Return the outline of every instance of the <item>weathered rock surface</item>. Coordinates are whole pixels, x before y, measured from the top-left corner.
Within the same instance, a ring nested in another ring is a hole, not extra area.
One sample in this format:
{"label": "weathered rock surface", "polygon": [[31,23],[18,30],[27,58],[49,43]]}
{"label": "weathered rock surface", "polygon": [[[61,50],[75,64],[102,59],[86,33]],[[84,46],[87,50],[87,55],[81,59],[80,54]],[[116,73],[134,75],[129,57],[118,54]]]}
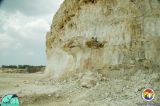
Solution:
{"label": "weathered rock surface", "polygon": [[78,72],[88,71],[94,71],[96,70],[105,76],[108,76],[109,71],[113,71],[124,70],[124,74],[129,69],[135,71],[139,69],[148,69],[153,70],[160,65],[160,4],[160,0],[65,0],[56,14],[53,19],[53,22],[50,30],[47,34],[46,40],[47,66],[47,70],[53,74],[55,78],[68,77]]}

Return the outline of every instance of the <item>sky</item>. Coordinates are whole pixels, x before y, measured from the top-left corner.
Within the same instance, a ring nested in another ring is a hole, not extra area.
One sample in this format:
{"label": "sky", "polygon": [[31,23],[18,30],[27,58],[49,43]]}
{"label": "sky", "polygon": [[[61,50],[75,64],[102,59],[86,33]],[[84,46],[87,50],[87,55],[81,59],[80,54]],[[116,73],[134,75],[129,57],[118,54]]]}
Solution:
{"label": "sky", "polygon": [[45,39],[46,33],[50,30],[50,26],[54,15],[59,8],[61,3],[64,1],[62,0],[4,0],[0,0],[0,66],[3,65],[26,65],[24,64],[31,65],[46,65],[45,43]]}

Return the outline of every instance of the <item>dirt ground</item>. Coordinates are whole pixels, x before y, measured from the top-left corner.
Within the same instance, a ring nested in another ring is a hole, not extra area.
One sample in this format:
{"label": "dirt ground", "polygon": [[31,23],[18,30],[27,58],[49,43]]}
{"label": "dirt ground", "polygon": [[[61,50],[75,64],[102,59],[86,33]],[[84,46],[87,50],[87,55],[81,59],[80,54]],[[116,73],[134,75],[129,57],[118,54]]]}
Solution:
{"label": "dirt ground", "polygon": [[[95,85],[91,86],[85,86],[81,84],[81,79],[75,77],[64,81],[62,82],[55,82],[54,80],[47,78],[45,79],[43,73],[26,74],[10,73],[12,74],[6,73],[0,73],[0,96],[2,96],[6,94],[10,94],[15,93],[22,97],[21,102],[21,106],[137,106],[144,105],[150,103],[155,105],[152,106],[160,106],[160,84],[159,80],[160,80],[159,72],[147,74],[140,70],[139,70],[129,77],[112,77],[101,80],[98,80]],[[142,92],[145,88],[150,88],[154,89],[156,95],[154,100],[151,102],[145,102],[142,98],[141,96]]]}

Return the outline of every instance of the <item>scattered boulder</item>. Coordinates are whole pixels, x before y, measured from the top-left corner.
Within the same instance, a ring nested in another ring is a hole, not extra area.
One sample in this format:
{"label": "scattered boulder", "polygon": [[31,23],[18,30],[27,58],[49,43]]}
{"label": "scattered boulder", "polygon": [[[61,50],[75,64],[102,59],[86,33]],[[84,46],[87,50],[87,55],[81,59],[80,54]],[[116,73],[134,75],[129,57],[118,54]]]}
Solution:
{"label": "scattered boulder", "polygon": [[90,88],[96,85],[97,83],[98,85],[98,81],[99,83],[102,79],[102,75],[101,77],[98,73],[91,72],[87,72],[83,74],[80,80],[80,84],[81,86],[86,88]]}

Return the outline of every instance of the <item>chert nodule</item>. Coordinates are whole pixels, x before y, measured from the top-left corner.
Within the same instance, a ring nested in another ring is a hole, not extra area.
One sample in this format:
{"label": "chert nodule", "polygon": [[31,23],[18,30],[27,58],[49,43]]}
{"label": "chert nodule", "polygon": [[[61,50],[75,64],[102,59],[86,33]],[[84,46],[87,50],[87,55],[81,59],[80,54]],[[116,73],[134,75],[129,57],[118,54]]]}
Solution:
{"label": "chert nodule", "polygon": [[135,67],[140,68],[152,68],[153,65],[160,65],[160,0],[65,0],[58,11],[54,17],[50,30],[47,34],[46,39],[47,68],[48,72],[53,73],[54,78],[58,78],[62,76],[68,76],[77,72],[100,70],[103,70],[103,74],[107,73],[107,69],[117,69]]}

